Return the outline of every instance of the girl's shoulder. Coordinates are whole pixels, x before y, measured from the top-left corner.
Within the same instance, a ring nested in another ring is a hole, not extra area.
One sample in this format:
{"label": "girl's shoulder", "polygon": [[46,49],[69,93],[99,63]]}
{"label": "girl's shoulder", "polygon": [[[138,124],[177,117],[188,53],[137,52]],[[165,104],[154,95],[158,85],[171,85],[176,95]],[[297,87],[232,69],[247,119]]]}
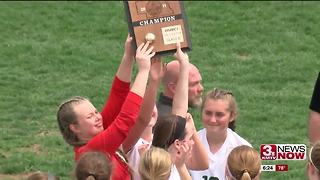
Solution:
{"label": "girl's shoulder", "polygon": [[240,135],[228,128],[227,133],[228,133],[226,141],[227,141],[231,144],[236,147],[237,146],[243,145],[247,145],[251,147],[253,146],[246,140],[240,136]]}

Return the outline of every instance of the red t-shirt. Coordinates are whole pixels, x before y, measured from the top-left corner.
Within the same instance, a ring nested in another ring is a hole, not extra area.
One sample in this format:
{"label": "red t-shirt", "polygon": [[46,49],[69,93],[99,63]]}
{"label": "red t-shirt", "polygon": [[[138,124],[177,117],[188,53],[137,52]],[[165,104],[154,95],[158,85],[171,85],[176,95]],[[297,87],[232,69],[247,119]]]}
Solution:
{"label": "red t-shirt", "polygon": [[93,151],[101,151],[109,154],[112,160],[113,164],[113,169],[111,179],[116,180],[123,180],[130,179],[130,175],[129,170],[127,164],[122,161],[115,153],[116,151],[128,135],[130,129],[134,125],[140,110],[143,98],[140,96],[130,91],[129,90],[130,84],[120,80],[116,77],[113,82],[112,89],[111,89],[109,98],[106,104],[101,113],[103,118],[104,131],[92,138],[86,145],[79,147],[74,147],[75,157],[76,162],[84,152],[95,150]]}

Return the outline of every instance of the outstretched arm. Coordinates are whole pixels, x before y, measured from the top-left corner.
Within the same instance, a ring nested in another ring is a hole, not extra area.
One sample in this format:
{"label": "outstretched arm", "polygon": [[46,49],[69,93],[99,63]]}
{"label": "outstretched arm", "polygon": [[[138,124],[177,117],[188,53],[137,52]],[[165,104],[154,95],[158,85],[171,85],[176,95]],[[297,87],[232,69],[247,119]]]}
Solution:
{"label": "outstretched arm", "polygon": [[137,48],[136,59],[139,69],[132,87],[118,115],[112,124],[105,130],[101,133],[94,137],[87,145],[90,149],[101,150],[106,151],[110,153],[114,153],[119,147],[123,142],[128,135],[129,131],[133,127],[138,115],[141,106],[142,98],[144,95],[148,77],[150,68],[150,58],[156,53],[152,53],[153,47],[148,49],[149,43],[143,43]]}
{"label": "outstretched arm", "polygon": [[187,112],[188,108],[188,86],[189,66],[189,59],[187,54],[182,52],[180,45],[178,42],[177,46],[177,50],[174,56],[179,62],[179,75],[177,84],[175,92],[173,99],[172,112],[172,114],[181,116],[182,117],[186,117]]}
{"label": "outstretched arm", "polygon": [[155,54],[155,52],[152,52],[153,48],[153,46],[151,46],[148,50],[149,44],[149,42],[145,43],[142,43],[137,49],[136,55],[136,59],[138,66],[139,70],[137,74],[134,82],[132,86],[130,91],[142,97],[144,97],[146,87],[148,78],[149,70],[150,70],[151,60],[150,60]]}
{"label": "outstretched arm", "polygon": [[103,125],[105,130],[113,121],[119,113],[124,102],[128,92],[129,92],[131,76],[133,64],[134,51],[131,45],[132,43],[132,38],[128,35],[124,45],[125,49],[123,57],[116,74],[116,76],[113,81],[111,89],[109,95],[108,99],[105,104],[104,108],[102,109],[101,114],[103,118]]}
{"label": "outstretched arm", "polygon": [[119,79],[125,82],[130,82],[131,80],[132,69],[134,60],[133,61],[135,52],[132,46],[132,37],[128,36],[130,35],[128,34],[125,44],[125,50],[122,59],[121,64],[120,64],[118,69],[116,75]]}
{"label": "outstretched arm", "polygon": [[145,129],[149,124],[150,120],[151,120],[156,98],[158,88],[164,73],[163,70],[163,64],[160,59],[152,59],[150,73],[150,77],[148,86],[146,91],[141,109],[136,123],[132,129],[130,131],[128,136],[122,145],[122,146],[124,153],[125,153],[129,152],[139,139]]}

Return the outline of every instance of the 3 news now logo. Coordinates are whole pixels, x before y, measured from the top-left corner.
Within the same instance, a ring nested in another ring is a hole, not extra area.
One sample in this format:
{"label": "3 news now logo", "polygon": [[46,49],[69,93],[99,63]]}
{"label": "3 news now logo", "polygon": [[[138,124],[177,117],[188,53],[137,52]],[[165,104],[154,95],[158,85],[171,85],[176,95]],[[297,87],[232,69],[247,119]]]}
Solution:
{"label": "3 news now logo", "polygon": [[304,160],[306,159],[307,149],[305,144],[261,144],[260,147],[260,156],[262,160]]}

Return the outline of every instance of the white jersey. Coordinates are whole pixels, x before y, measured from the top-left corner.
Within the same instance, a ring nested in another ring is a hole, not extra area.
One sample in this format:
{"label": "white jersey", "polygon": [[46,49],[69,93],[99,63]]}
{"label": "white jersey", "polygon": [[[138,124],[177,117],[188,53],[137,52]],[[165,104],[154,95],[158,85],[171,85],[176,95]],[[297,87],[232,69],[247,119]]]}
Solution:
{"label": "white jersey", "polygon": [[173,165],[171,169],[171,174],[170,172],[169,180],[180,180],[181,179],[178,171],[175,165]]}
{"label": "white jersey", "polygon": [[247,145],[251,147],[253,146],[229,128],[227,130],[227,136],[225,141],[221,147],[217,152],[213,154],[210,150],[209,145],[207,139],[207,132],[205,128],[197,132],[199,136],[199,137],[204,146],[208,153],[209,159],[209,169],[202,171],[197,171],[189,170],[193,180],[225,180],[225,170],[226,166],[227,158],[232,149],[238,146],[243,145]]}
{"label": "white jersey", "polygon": [[142,145],[148,144],[149,145],[148,147],[149,149],[151,145],[152,144],[147,141],[141,138],[137,141],[137,142],[127,154],[128,160],[128,162],[133,171],[132,175],[133,175],[134,180],[139,180],[141,179],[138,171],[140,158],[139,147]]}

